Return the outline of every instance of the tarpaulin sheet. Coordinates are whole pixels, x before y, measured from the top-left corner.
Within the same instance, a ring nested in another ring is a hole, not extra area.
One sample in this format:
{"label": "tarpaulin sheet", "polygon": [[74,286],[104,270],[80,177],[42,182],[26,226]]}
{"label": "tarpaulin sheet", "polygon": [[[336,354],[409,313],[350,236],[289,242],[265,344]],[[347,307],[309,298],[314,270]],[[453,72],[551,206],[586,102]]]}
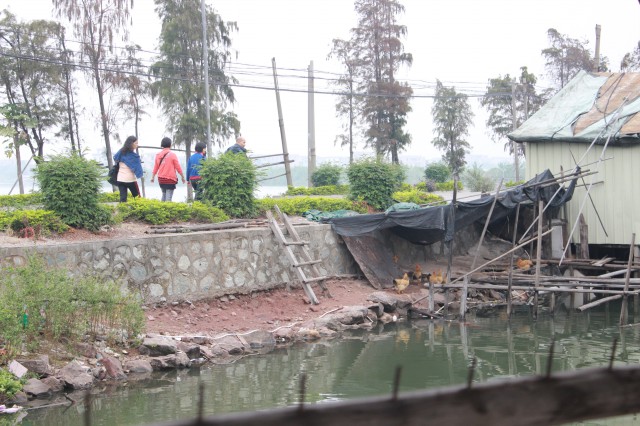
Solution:
{"label": "tarpaulin sheet", "polygon": [[[452,205],[427,207],[416,210],[371,214],[329,219],[324,223],[330,223],[335,232],[342,236],[355,237],[368,234],[378,230],[388,229],[397,235],[415,244],[427,245],[442,240],[450,241],[453,237],[455,232],[478,221],[485,222],[491,208],[495,195],[491,195],[477,200],[456,203],[455,221],[452,220]],[[572,180],[568,188],[561,188],[559,184],[554,182],[554,176],[548,169],[524,184],[500,193],[492,214],[490,223],[501,220],[512,212],[519,203],[530,204],[540,199],[547,204],[551,203],[550,209],[556,209],[571,199],[577,179]]]}

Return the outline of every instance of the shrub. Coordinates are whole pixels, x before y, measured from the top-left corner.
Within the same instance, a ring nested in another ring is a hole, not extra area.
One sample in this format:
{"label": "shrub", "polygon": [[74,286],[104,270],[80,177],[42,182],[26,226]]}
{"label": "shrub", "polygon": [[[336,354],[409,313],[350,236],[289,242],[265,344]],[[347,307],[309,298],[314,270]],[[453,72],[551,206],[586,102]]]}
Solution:
{"label": "shrub", "polygon": [[447,165],[441,162],[433,163],[428,165],[425,170],[425,177],[427,180],[431,180],[437,183],[442,183],[447,181],[451,178],[451,173]]}
{"label": "shrub", "polygon": [[14,232],[18,233],[26,228],[32,228],[36,237],[41,234],[54,233],[63,233],[68,230],[68,226],[52,211],[44,210],[17,210],[10,212],[0,212],[0,229],[4,229],[11,228]]}
{"label": "shrub", "polygon": [[133,198],[125,203],[119,203],[117,207],[119,219],[124,221],[129,220],[137,220],[155,225],[159,225],[174,222],[196,221],[207,222],[221,222],[229,219],[223,211],[218,208],[198,202],[192,204],[168,202],[162,202],[158,200],[138,198]]}
{"label": "shrub", "polygon": [[526,182],[523,180],[519,180],[521,181],[509,181],[505,182],[504,186],[507,188],[509,188],[516,187],[516,186],[524,184]]}
{"label": "shrub", "polygon": [[423,205],[426,204],[432,205],[445,204],[444,198],[440,196],[435,194],[431,194],[421,191],[417,189],[410,189],[410,190],[394,192],[393,199],[399,202],[412,203]]}
{"label": "shrub", "polygon": [[115,202],[119,202],[119,192],[100,192],[99,195],[99,202],[104,203]]}
{"label": "shrub", "polygon": [[349,190],[349,185],[329,185],[327,186],[320,186],[308,188],[306,187],[289,187],[285,195],[289,196],[306,195],[340,195],[347,194]]}
{"label": "shrub", "polygon": [[42,194],[44,207],[48,210],[52,210],[69,226],[96,231],[103,225],[111,223],[110,211],[99,204],[99,194],[104,177],[104,173],[100,165],[95,161],[85,159],[76,154],[66,156],[59,155],[53,157],[48,161],[38,164],[35,176],[39,183]]}
{"label": "shrub", "polygon": [[3,403],[9,400],[18,392],[22,389],[23,385],[13,374],[6,370],[0,368],[0,403]]}
{"label": "shrub", "polygon": [[130,337],[139,334],[144,324],[143,312],[137,300],[129,295],[122,295],[118,283],[108,282],[101,278],[87,275],[70,277],[66,270],[47,267],[41,258],[32,255],[24,266],[5,266],[0,269],[0,298],[3,302],[0,306],[0,315],[1,343],[11,352],[18,350],[25,344],[36,349],[43,337],[54,340],[64,337],[71,340],[77,340],[88,334],[98,334],[123,333]]}
{"label": "shrub", "polygon": [[376,210],[384,210],[393,203],[392,197],[393,191],[400,186],[399,180],[401,168],[393,166],[380,160],[365,159],[352,163],[349,167],[347,172],[350,184],[350,192],[349,196],[352,200],[363,201],[367,203]]}
{"label": "shrub", "polygon": [[[438,191],[453,191],[454,186],[454,182],[455,181],[452,180],[445,182],[438,182],[435,184],[437,192]],[[463,186],[461,181],[458,181],[458,190],[462,190]]]}
{"label": "shrub", "polygon": [[462,179],[465,183],[465,185],[468,189],[472,191],[485,192],[489,192],[495,189],[496,184],[493,180],[487,173],[476,164],[471,165],[473,166],[467,168],[462,175]]}
{"label": "shrub", "polygon": [[203,188],[203,201],[222,210],[231,217],[253,217],[257,212],[254,192],[257,186],[257,169],[248,157],[241,154],[226,153],[214,158],[207,159],[201,163],[200,172],[202,179],[201,184]]}
{"label": "shrub", "polygon": [[28,206],[39,205],[43,203],[42,194],[38,192],[28,194],[6,195],[0,195],[0,207],[23,208]]}
{"label": "shrub", "polygon": [[420,183],[416,184],[416,189],[426,192],[432,192],[436,191],[436,182],[430,179],[428,179]]}
{"label": "shrub", "polygon": [[274,205],[277,205],[283,213],[290,215],[301,215],[305,212],[311,210],[318,210],[327,212],[339,210],[352,210],[361,213],[366,213],[368,208],[362,203],[354,202],[350,200],[341,198],[305,197],[299,197],[297,198],[290,198],[276,199],[268,198],[257,200],[258,207],[261,213],[273,209]]}
{"label": "shrub", "polygon": [[340,166],[329,163],[325,163],[321,165],[312,173],[311,180],[314,187],[330,186],[331,185],[335,186],[339,184],[340,179],[342,172],[342,167]]}

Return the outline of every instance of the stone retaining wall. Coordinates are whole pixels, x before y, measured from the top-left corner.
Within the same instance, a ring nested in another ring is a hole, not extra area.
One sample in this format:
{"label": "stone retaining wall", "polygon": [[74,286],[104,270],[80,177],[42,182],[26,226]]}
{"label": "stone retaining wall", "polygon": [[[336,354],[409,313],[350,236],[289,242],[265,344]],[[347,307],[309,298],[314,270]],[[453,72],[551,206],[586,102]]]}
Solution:
{"label": "stone retaining wall", "polygon": [[[66,268],[73,275],[94,273],[104,278],[118,280],[122,283],[124,290],[136,295],[144,302],[195,300],[218,297],[228,294],[244,294],[273,288],[298,279],[284,251],[269,228],[236,229],[182,234],[144,236],[137,238],[51,245],[36,245],[29,247],[0,247],[0,261],[17,265],[25,264],[30,254],[40,253],[49,265]],[[323,260],[317,267],[322,275],[333,276],[358,273],[359,269],[345,245],[329,225],[312,223],[295,227],[302,240],[308,241],[312,259]],[[401,253],[403,266],[445,257],[447,252],[445,243],[441,242],[426,246],[417,246],[388,232],[382,232],[379,239],[391,253]],[[463,254],[478,241],[477,227],[471,226],[456,234],[454,245],[456,254]]]}
{"label": "stone retaining wall", "polygon": [[[155,302],[164,297],[167,301],[195,300],[239,293],[243,294],[268,289],[297,280],[297,276],[283,250],[269,228],[241,229],[155,236],[59,245],[37,245],[29,247],[0,247],[0,260],[17,265],[24,264],[31,253],[41,253],[49,265],[67,268],[71,274],[95,273],[102,277],[109,277],[120,280],[128,290],[137,295],[145,302]],[[338,242],[338,238],[329,225],[311,224],[295,227],[301,239],[309,242],[309,250],[313,259],[319,259],[323,262],[317,266],[323,275],[332,276],[357,273],[357,266],[344,244]]]}

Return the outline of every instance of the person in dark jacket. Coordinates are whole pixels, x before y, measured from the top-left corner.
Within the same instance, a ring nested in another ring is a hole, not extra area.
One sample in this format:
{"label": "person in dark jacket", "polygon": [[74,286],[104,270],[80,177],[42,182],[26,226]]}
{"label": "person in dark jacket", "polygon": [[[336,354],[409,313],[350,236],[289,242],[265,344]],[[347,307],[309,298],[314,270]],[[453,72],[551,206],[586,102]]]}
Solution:
{"label": "person in dark jacket", "polygon": [[116,183],[119,189],[120,195],[120,202],[127,202],[128,191],[131,191],[131,195],[135,198],[140,196],[140,191],[138,185],[137,179],[143,177],[143,171],[140,157],[136,151],[138,144],[138,140],[136,136],[128,136],[123,146],[113,157],[114,161],[119,162],[119,169]]}
{"label": "person in dark jacket", "polygon": [[202,188],[200,184],[201,177],[199,169],[202,161],[204,161],[206,154],[206,144],[203,142],[198,142],[195,146],[195,153],[191,155],[187,165],[186,175],[188,184],[190,184],[194,191],[194,198],[197,202],[202,199]]}
{"label": "person in dark jacket", "polygon": [[246,141],[244,137],[241,136],[236,139],[236,143],[228,148],[225,152],[228,153],[230,152],[235,153],[242,153],[246,154],[247,150],[245,147],[246,143]]}

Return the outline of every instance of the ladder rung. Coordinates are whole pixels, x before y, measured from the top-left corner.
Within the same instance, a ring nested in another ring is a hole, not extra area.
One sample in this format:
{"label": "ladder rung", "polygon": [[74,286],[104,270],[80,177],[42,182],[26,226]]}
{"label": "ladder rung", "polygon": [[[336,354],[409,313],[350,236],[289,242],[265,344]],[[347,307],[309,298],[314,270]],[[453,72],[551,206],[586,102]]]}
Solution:
{"label": "ladder rung", "polygon": [[286,241],[286,240],[282,242],[286,245],[307,245],[310,243],[307,241]]}
{"label": "ladder rung", "polygon": [[328,278],[325,276],[320,276],[322,277],[310,278],[307,279],[303,282],[307,283],[321,281],[325,280]]}
{"label": "ladder rung", "polygon": [[295,263],[293,266],[294,267],[299,267],[307,265],[311,265],[315,264],[320,263],[323,261],[321,260],[311,260],[311,261]]}

